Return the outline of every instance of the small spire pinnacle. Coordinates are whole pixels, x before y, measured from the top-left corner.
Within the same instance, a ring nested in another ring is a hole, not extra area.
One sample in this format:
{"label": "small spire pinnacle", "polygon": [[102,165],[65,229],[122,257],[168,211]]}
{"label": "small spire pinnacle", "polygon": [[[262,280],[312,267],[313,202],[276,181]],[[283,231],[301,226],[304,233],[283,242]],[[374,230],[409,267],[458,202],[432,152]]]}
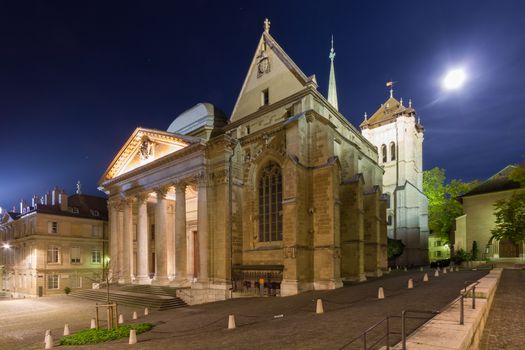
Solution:
{"label": "small spire pinnacle", "polygon": [[418,124],[420,125],[421,124],[420,117],[418,117]]}
{"label": "small spire pinnacle", "polygon": [[403,99],[401,96],[400,101],[400,105],[403,106]]}
{"label": "small spire pinnacle", "polygon": [[394,92],[393,87],[391,87],[389,91],[390,93],[390,98],[393,98],[393,90]]}
{"label": "small spire pinnacle", "polygon": [[366,122],[368,117],[367,116],[367,112],[365,112],[364,115],[364,119]]}
{"label": "small spire pinnacle", "polygon": [[264,23],[264,31],[267,33],[269,33],[270,27],[271,22],[267,19],[269,18],[265,18]]}
{"label": "small spire pinnacle", "polygon": [[338,110],[338,105],[337,92],[335,74],[334,63],[334,59],[336,54],[334,50],[333,38],[332,34],[331,41],[331,47],[330,51],[329,58],[331,62],[330,69],[329,81],[328,94],[328,101],[334,108]]}
{"label": "small spire pinnacle", "polygon": [[411,109],[412,105],[412,101],[413,100],[409,99],[409,106]]}
{"label": "small spire pinnacle", "polygon": [[80,180],[78,180],[76,186],[77,190],[76,188],[76,194],[82,194],[81,188],[82,186]]}

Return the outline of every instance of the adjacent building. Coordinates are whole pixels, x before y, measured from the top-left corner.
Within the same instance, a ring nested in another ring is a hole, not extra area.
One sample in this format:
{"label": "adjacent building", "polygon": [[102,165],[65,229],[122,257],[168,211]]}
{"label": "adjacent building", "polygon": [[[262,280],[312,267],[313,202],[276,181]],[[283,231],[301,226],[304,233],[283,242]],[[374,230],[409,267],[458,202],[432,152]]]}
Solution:
{"label": "adjacent building", "polygon": [[79,193],[69,196],[61,189],[56,188],[41,197],[33,197],[31,203],[21,200],[20,207],[10,211],[0,210],[0,246],[1,289],[10,292],[14,297],[29,296],[40,296],[64,293],[64,288],[91,288],[93,283],[100,282],[103,274],[103,265],[104,257],[107,253],[107,210],[106,199]]}
{"label": "adjacent building", "polygon": [[456,224],[454,250],[462,249],[467,252],[472,252],[473,243],[475,240],[478,250],[478,259],[481,260],[489,259],[497,261],[512,261],[516,259],[525,257],[524,252],[524,245],[507,240],[493,240],[491,230],[495,228],[495,217],[494,213],[495,209],[494,204],[500,200],[506,200],[510,198],[515,191],[524,191],[525,189],[521,188],[519,183],[511,180],[508,176],[515,167],[511,165],[506,167],[459,198],[463,205],[464,214],[456,219]]}
{"label": "adjacent building", "polygon": [[[194,303],[228,298],[237,293],[262,288],[269,294],[292,295],[302,291],[339,288],[346,281],[362,281],[368,276],[380,276],[387,267],[387,196],[383,195],[383,170],[376,146],[365,137],[338,111],[333,48],[330,53],[331,69],[328,99],[319,92],[315,76],[306,76],[270,34],[270,22],[266,21],[234,109],[229,117],[212,104],[200,103],[178,116],[165,131],[138,127],[118,152],[100,181],[100,187],[109,197],[109,216],[111,267],[112,278],[124,283],[155,284],[191,287],[184,293]],[[414,116],[407,116],[403,122],[408,125]],[[415,131],[420,130],[419,124],[412,123]],[[423,244],[417,235],[416,247]],[[405,180],[399,180],[399,186],[406,186]]]}

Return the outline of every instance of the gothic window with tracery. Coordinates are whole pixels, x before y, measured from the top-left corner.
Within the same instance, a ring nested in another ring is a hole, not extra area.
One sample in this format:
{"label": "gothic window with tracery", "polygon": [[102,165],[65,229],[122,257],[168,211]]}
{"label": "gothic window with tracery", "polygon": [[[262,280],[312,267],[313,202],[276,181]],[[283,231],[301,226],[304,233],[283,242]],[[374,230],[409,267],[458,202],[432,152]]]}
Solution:
{"label": "gothic window with tracery", "polygon": [[384,143],[381,147],[382,162],[384,163],[387,162],[387,148],[385,144]]}
{"label": "gothic window with tracery", "polygon": [[276,162],[270,161],[268,165],[262,169],[259,179],[258,189],[259,209],[259,242],[281,241],[282,239],[282,183],[282,175],[281,168]]}

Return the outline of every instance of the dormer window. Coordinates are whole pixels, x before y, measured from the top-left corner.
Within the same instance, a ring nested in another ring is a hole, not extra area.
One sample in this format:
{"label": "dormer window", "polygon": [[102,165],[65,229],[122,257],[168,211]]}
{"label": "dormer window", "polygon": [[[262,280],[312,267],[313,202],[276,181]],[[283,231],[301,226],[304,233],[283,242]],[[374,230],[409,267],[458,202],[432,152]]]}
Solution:
{"label": "dormer window", "polygon": [[261,93],[261,106],[265,106],[269,105],[269,89],[264,89]]}
{"label": "dormer window", "polygon": [[100,215],[99,211],[97,210],[90,210],[92,216],[99,217]]}
{"label": "dormer window", "polygon": [[71,213],[75,214],[79,214],[79,210],[78,207],[71,207],[70,209]]}

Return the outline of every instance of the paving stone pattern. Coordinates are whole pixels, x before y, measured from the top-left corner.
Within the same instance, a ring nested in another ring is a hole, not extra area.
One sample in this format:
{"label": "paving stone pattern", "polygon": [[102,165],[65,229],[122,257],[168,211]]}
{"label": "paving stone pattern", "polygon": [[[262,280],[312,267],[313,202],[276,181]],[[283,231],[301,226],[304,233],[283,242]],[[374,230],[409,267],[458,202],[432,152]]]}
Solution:
{"label": "paving stone pattern", "polygon": [[525,270],[513,270],[505,269],[500,280],[482,337],[480,344],[480,350],[507,349],[525,349]]}
{"label": "paving stone pattern", "polygon": [[[403,309],[442,309],[452,300],[457,297],[466,280],[480,279],[488,271],[461,271],[433,277],[433,271],[426,270],[430,278],[430,282],[422,283],[423,272],[412,270],[405,272],[399,269],[384,277],[330,291],[307,292],[293,297],[243,298],[152,313],[148,316],[139,318],[138,322],[150,322],[156,324],[153,330],[138,336],[139,342],[132,349],[288,349],[339,349],[370,326],[388,315],[400,315]],[[10,312],[3,313],[3,306],[14,301],[0,301],[0,349],[41,349],[45,329],[52,328],[57,336],[61,334],[61,328],[68,319],[73,332],[88,324],[93,312],[93,303],[64,296],[30,301],[36,304],[32,311],[22,309],[18,312],[12,308]],[[91,346],[65,347],[64,349],[98,350],[107,349],[130,349],[126,339]],[[324,314],[315,314],[316,298],[324,299]],[[237,329],[227,330],[228,314],[235,314]],[[380,285],[385,288],[385,300],[377,300],[377,292]],[[369,335],[368,345],[383,332],[379,330]],[[127,319],[131,318],[132,308],[121,308]],[[414,289],[406,289],[409,277],[414,279]],[[358,342],[344,349],[354,349],[363,343]],[[10,326],[10,318],[16,320],[16,326]],[[391,324],[392,328],[399,330],[399,325]],[[411,323],[408,328],[414,328],[417,324]],[[417,320],[420,325],[425,320]],[[6,348],[1,345],[11,344]]]}

